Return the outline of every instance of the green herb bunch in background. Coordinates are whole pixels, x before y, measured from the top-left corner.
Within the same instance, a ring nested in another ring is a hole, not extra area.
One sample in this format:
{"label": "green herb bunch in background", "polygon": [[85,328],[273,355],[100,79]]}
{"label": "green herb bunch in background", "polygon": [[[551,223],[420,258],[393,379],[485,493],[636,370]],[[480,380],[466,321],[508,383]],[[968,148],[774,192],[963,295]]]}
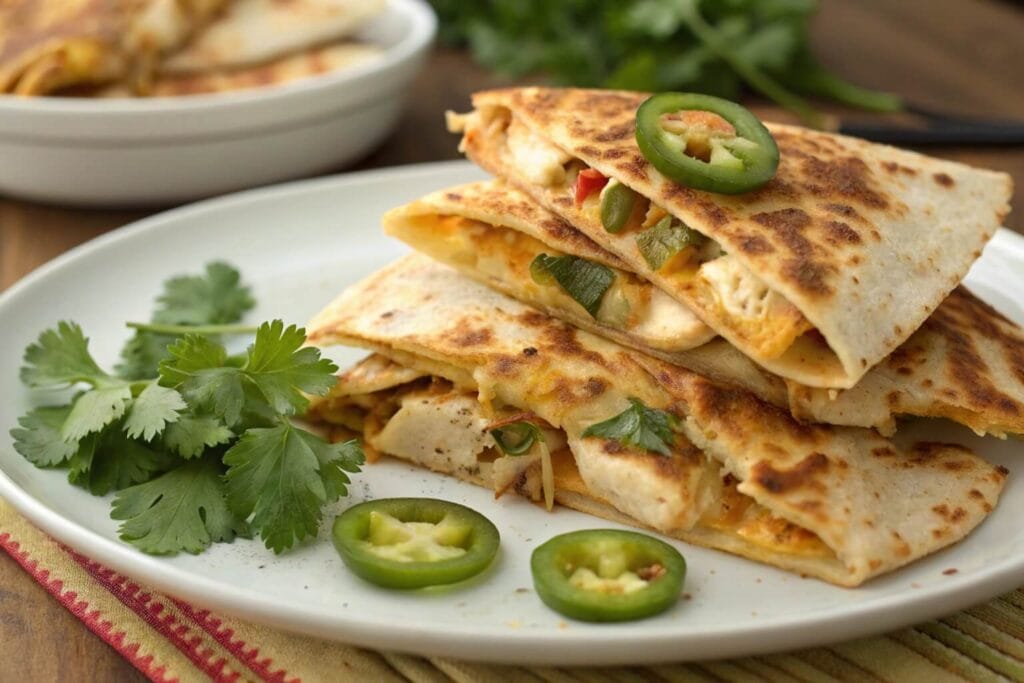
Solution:
{"label": "green herb bunch in background", "polygon": [[891,111],[901,108],[899,97],[868,90],[846,82],[822,67],[810,52],[808,24],[818,4],[813,0],[656,0],[431,0],[441,19],[441,39],[450,45],[468,46],[477,62],[513,78],[544,73],[554,84],[652,91],[682,90],[708,93],[735,100],[746,86],[799,115],[808,125],[820,124],[820,115],[804,97],[815,96],[870,110]]}

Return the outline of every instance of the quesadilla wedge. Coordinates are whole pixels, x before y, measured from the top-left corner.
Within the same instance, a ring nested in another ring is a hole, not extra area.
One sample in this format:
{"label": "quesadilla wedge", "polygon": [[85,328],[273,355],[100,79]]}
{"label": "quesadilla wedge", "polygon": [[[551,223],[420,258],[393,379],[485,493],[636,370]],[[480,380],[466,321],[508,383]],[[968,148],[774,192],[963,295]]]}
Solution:
{"label": "quesadilla wedge", "polygon": [[192,74],[254,66],[295,53],[305,53],[348,38],[386,7],[384,0],[235,0],[185,47],[161,63],[161,72],[170,75]]}
{"label": "quesadilla wedge", "polygon": [[[499,181],[484,181],[442,190],[388,212],[382,220],[385,232],[472,278],[573,325],[725,383],[745,388],[769,403],[788,409],[801,421],[876,428],[884,435],[894,434],[899,416],[946,417],[982,434],[1024,433],[1024,332],[961,287],[956,289],[905,343],[867,373],[853,389],[841,390],[814,388],[770,374],[720,338],[711,340],[712,333],[684,307],[649,282],[634,275],[625,264],[524,194]],[[574,257],[568,289],[552,278],[537,283],[530,267],[540,255]],[[585,276],[593,271],[610,273],[593,315],[570,293],[579,289],[581,300],[594,285]]]}
{"label": "quesadilla wedge", "polygon": [[43,95],[67,87],[99,84],[127,78],[135,85],[145,86],[159,56],[177,48],[225,4],[227,0],[62,0],[58,3],[35,0],[9,0],[0,4],[0,92],[22,95]]}
{"label": "quesadilla wedge", "polygon": [[[342,43],[308,50],[276,59],[259,65],[199,73],[178,75],[158,74],[151,84],[146,94],[152,97],[167,97],[230,92],[247,89],[280,85],[332,72],[381,57],[383,51],[375,46],[356,43]],[[103,88],[94,94],[101,97],[130,97],[136,94],[128,87],[119,84]]]}
{"label": "quesadilla wedge", "polygon": [[[848,390],[835,390],[809,387],[771,375],[720,338],[690,351],[673,354],[668,360],[718,380],[748,390],[769,403],[788,409],[795,418],[803,422],[874,428],[887,437],[895,434],[900,417],[944,418],[966,426],[978,434],[1000,437],[1024,434],[1024,330],[961,286],[954,290],[911,337]],[[647,363],[642,355],[637,361]]]}
{"label": "quesadilla wedge", "polygon": [[[642,350],[670,352],[693,348],[710,340],[715,334],[685,307],[628,270],[620,260],[510,186],[492,181],[468,184],[430,194],[410,204],[387,212],[382,221],[384,232],[475,279],[580,327]],[[554,258],[560,278],[535,271]]]}
{"label": "quesadilla wedge", "polygon": [[[781,153],[776,177],[752,193],[725,195],[693,190],[665,178],[642,156],[634,137],[636,110],[647,96],[642,93],[569,89],[519,88],[476,93],[470,115],[449,115],[449,128],[463,133],[461,149],[480,166],[522,189],[696,313],[706,324],[757,363],[773,373],[811,387],[848,388],[909,337],[961,280],[1008,211],[1011,183],[1009,176],[842,136],[783,125],[768,124]],[[637,195],[630,218],[618,232],[607,232],[601,221],[602,202],[613,187]],[[580,178],[611,179],[600,192],[578,192]]]}
{"label": "quesadilla wedge", "polygon": [[[542,314],[422,256],[412,254],[348,289],[309,324],[308,339],[316,345],[351,344],[368,348],[417,373],[430,375],[394,389],[380,389],[363,402],[372,408],[363,418],[364,433],[373,448],[491,487],[502,468],[516,473],[507,488],[532,496],[544,485],[543,460],[549,460],[555,498],[564,504],[846,586],[854,586],[961,539],[994,508],[1007,474],[957,445],[919,444],[905,451],[869,430],[802,425],[744,391],[721,387],[689,371],[662,362],[654,374],[635,361],[638,354]],[[507,425],[509,419],[529,422],[544,434],[529,455],[541,461],[540,476],[532,466],[519,470],[494,451],[493,425]],[[631,437],[612,433],[608,425],[634,409],[638,413]],[[339,386],[339,397],[318,402],[313,413],[331,415],[334,401],[351,404],[352,389]]]}

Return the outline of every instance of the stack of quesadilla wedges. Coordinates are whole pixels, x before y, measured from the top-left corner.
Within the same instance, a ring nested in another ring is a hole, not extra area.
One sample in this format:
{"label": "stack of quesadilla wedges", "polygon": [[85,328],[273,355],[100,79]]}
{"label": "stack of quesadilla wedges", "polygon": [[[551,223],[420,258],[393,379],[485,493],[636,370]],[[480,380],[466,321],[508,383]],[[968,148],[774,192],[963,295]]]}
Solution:
{"label": "stack of quesadilla wedges", "polygon": [[[744,194],[722,195],[693,190],[665,178],[642,157],[632,136],[635,111],[646,96],[637,93],[529,88],[479,93],[470,115],[448,117],[469,157],[498,178],[435,192],[385,215],[384,230],[420,251],[351,287],[309,324],[311,343],[360,345],[375,354],[340,376],[335,392],[314,404],[313,413],[344,435],[361,434],[371,453],[392,455],[490,488],[564,505],[842,585],[854,586],[962,539],[993,510],[1008,473],[961,446],[926,442],[901,448],[890,440],[903,416],[944,417],[989,435],[1024,434],[1024,332],[959,284],[1008,211],[1009,177],[837,135],[768,124],[781,152],[778,173],[765,187]],[[575,181],[588,168],[630,188],[638,197],[627,229],[611,234],[601,226],[598,192],[579,201]],[[682,257],[652,263],[640,237],[667,214],[702,236]],[[662,421],[667,440],[638,442],[587,429],[624,416]],[[495,434],[523,422],[540,431],[524,453],[510,454]]]}

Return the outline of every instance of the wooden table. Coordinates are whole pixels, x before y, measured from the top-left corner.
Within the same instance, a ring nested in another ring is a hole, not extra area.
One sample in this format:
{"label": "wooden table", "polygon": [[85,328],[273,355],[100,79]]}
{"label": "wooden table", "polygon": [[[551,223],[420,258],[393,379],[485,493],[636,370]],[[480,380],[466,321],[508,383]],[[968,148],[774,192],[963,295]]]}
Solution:
{"label": "wooden table", "polygon": [[[1024,61],[1024,14],[1009,2],[949,0],[846,0],[824,0],[814,31],[815,50],[830,67],[860,84],[898,92],[912,101],[951,112],[1021,118],[1024,114],[1024,89],[1019,70]],[[17,662],[21,680],[143,681],[141,675],[53,600],[6,555],[0,552],[0,681],[11,662]],[[458,157],[455,138],[443,131],[442,112],[448,108],[466,110],[469,91],[501,84],[501,80],[472,65],[463,54],[439,50],[418,81],[408,110],[396,135],[355,168],[367,168]],[[89,211],[42,206],[0,197],[0,291],[36,267],[68,249],[106,231],[147,215],[153,211]],[[930,150],[933,154],[1012,173],[1019,188],[1024,186],[1024,147],[1004,149],[946,148]],[[1010,227],[1024,233],[1024,210],[1019,210],[1006,221]]]}

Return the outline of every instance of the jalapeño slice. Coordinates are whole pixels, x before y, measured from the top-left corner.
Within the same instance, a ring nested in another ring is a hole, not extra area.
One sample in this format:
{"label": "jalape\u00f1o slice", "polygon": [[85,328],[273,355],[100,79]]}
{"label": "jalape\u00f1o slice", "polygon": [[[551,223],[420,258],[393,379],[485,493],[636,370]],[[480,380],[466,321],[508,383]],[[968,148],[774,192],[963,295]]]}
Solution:
{"label": "jalape\u00f1o slice", "polygon": [[465,506],[443,500],[422,498],[392,498],[369,501],[348,508],[335,520],[332,531],[335,547],[349,569],[365,580],[389,588],[412,589],[459,582],[480,573],[489,566],[496,554],[500,539],[497,527],[481,514]]}
{"label": "jalape\u00f1o slice", "polygon": [[[637,110],[635,137],[642,154],[657,169],[669,178],[694,189],[726,194],[737,194],[753,190],[768,182],[775,175],[779,161],[779,152],[772,134],[750,111],[736,103],[713,96],[690,93],[661,93],[648,98]],[[671,117],[681,112],[699,112],[691,116]]]}
{"label": "jalape\u00f1o slice", "polygon": [[536,591],[546,605],[565,616],[584,621],[605,622],[635,620],[655,615],[669,608],[678,600],[685,576],[686,564],[681,554],[670,545],[653,537],[634,532],[609,529],[592,529],[559,535],[536,548],[531,557],[531,570]]}

